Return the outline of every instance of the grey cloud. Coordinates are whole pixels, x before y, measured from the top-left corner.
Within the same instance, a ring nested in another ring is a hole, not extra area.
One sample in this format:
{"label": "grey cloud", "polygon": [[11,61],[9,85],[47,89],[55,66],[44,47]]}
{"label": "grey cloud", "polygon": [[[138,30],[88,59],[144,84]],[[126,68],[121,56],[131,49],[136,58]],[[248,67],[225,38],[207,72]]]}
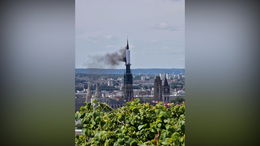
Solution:
{"label": "grey cloud", "polygon": [[174,26],[169,24],[170,23],[164,22],[162,22],[156,25],[155,26],[154,28],[158,30],[163,30],[174,31],[178,31],[178,28]]}

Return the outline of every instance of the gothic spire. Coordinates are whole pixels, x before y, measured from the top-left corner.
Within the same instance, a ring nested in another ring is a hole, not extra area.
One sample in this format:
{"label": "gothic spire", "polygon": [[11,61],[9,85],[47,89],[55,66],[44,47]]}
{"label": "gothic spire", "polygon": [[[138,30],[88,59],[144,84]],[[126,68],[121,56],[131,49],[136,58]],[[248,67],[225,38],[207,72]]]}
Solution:
{"label": "gothic spire", "polygon": [[127,44],[126,49],[129,50],[128,37],[127,40]]}
{"label": "gothic spire", "polygon": [[168,83],[166,76],[166,75],[165,73],[164,82],[164,86],[169,86]]}

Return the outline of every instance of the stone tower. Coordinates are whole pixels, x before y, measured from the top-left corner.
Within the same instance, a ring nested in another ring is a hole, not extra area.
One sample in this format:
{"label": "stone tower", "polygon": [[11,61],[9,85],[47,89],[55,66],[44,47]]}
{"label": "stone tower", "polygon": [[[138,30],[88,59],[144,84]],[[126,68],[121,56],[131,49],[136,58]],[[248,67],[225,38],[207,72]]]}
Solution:
{"label": "stone tower", "polygon": [[88,83],[88,86],[86,95],[85,99],[86,97],[86,102],[90,102],[91,98],[92,98],[91,87],[91,83]]}
{"label": "stone tower", "polygon": [[154,86],[154,98],[160,100],[162,100],[162,81],[160,77],[161,76],[157,76],[155,77]]}
{"label": "stone tower", "polygon": [[101,97],[101,93],[100,88],[98,82],[96,85],[96,89],[95,96],[96,98],[100,98]]}
{"label": "stone tower", "polygon": [[125,51],[125,59],[126,71],[124,75],[124,82],[123,91],[123,95],[126,101],[129,101],[133,99],[133,78],[130,67],[131,63],[130,65],[130,53],[128,41],[127,39],[127,45]]}
{"label": "stone tower", "polygon": [[167,80],[166,75],[165,75],[163,87],[163,101],[165,102],[169,102],[170,91],[170,87]]}

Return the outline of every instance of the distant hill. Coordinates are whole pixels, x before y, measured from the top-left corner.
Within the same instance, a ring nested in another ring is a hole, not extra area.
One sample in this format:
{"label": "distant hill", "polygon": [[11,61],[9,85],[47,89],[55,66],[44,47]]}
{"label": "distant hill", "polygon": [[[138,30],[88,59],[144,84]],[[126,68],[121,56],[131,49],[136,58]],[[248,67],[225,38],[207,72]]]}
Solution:
{"label": "distant hill", "polygon": [[[177,74],[184,74],[185,70],[186,69],[162,69],[164,68],[160,69],[154,69],[150,68],[152,69],[132,69],[132,73],[135,74],[158,74],[162,73]],[[95,74],[123,74],[125,71],[125,69],[104,69],[92,68],[82,69],[78,68],[80,69],[75,69],[75,72],[78,73]]]}

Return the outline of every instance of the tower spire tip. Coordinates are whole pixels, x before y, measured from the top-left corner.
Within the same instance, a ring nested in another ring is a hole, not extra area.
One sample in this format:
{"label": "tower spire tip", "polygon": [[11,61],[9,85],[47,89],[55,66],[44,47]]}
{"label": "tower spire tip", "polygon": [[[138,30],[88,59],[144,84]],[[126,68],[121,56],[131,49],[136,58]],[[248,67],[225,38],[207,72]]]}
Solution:
{"label": "tower spire tip", "polygon": [[127,37],[127,44],[126,49],[129,49],[128,36]]}

